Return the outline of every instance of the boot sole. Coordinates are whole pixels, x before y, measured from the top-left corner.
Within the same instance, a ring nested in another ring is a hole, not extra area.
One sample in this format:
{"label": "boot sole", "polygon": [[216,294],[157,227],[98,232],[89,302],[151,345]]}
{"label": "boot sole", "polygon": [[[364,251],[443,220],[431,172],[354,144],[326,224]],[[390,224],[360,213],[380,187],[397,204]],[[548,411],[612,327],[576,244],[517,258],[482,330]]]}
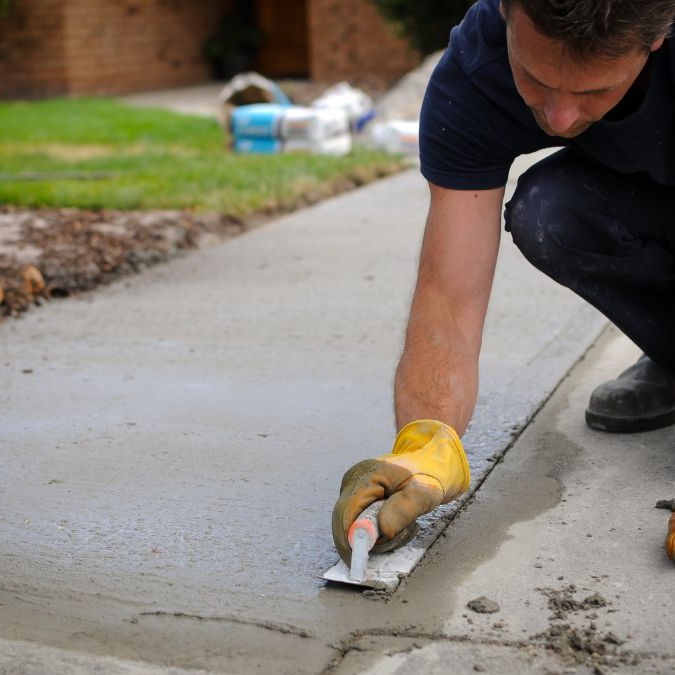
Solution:
{"label": "boot sole", "polygon": [[635,433],[654,430],[675,424],[675,409],[669,411],[656,416],[639,418],[629,418],[613,417],[595,413],[586,408],[585,417],[587,425],[594,429],[612,433]]}

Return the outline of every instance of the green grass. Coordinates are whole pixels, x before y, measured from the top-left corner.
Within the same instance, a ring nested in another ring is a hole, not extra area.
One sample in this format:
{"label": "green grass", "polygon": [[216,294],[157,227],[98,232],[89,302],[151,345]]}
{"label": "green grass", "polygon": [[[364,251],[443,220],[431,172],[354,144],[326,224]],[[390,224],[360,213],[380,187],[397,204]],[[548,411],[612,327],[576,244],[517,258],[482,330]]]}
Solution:
{"label": "green grass", "polygon": [[302,154],[258,155],[237,155],[229,151],[227,141],[217,121],[159,110],[134,108],[106,99],[56,99],[42,102],[0,102],[0,203],[31,207],[63,207],[129,209],[192,209],[200,211],[218,211],[240,217],[256,211],[291,208],[308,195],[331,194],[334,186],[347,179],[360,183],[391,173],[403,165],[397,158],[360,148],[343,158]]}

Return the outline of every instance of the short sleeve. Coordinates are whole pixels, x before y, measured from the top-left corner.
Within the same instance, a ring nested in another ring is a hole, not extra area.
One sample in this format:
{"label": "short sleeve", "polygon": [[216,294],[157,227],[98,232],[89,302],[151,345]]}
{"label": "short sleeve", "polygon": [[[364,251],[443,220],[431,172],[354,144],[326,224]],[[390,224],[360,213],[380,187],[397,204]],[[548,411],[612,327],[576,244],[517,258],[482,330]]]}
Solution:
{"label": "short sleeve", "polygon": [[458,189],[488,189],[504,186],[511,165],[516,156],[550,145],[550,140],[536,124],[531,113],[517,92],[508,60],[505,25],[496,0],[479,0],[469,11],[461,24],[453,29],[448,47],[432,74],[423,101],[420,119],[420,152],[421,172],[428,181],[442,187]]}

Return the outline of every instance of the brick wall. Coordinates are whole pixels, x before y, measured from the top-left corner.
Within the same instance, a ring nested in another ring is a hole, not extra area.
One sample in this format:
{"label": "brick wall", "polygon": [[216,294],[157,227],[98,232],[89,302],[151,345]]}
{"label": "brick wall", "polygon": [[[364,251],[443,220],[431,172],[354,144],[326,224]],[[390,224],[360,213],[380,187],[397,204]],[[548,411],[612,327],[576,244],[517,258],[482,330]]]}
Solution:
{"label": "brick wall", "polygon": [[14,0],[9,13],[0,19],[0,96],[42,96],[58,94],[115,94],[183,85],[209,80],[210,70],[202,55],[202,43],[213,31],[228,5],[227,0],[71,0]]}
{"label": "brick wall", "polygon": [[0,97],[19,96],[32,96],[36,91],[48,96],[64,93],[67,89],[68,74],[64,58],[64,21],[63,0],[13,0],[10,11],[0,15]]}
{"label": "brick wall", "polygon": [[397,36],[393,28],[384,20],[374,4],[366,0],[308,0],[308,17],[310,36],[310,65],[311,77],[319,81],[338,81],[344,79],[357,83],[366,76],[376,76],[388,83],[395,81],[419,63],[419,56],[411,51],[406,42]]}
{"label": "brick wall", "polygon": [[[0,97],[40,97],[57,95],[118,94],[198,83],[209,80],[211,73],[202,56],[202,45],[235,0],[11,0],[10,11],[0,16]],[[387,84],[397,79],[420,61],[386,22],[369,0],[307,0],[309,41],[309,77],[322,82],[334,82],[345,79],[355,84],[374,77]]]}
{"label": "brick wall", "polygon": [[[213,31],[224,11],[225,3],[206,0],[71,0],[66,2],[66,57],[70,66],[69,94],[89,93],[98,94],[128,92],[183,85],[206,80],[209,76],[209,69],[202,56],[202,45],[207,36]],[[82,46],[86,46],[86,58],[81,58]]]}

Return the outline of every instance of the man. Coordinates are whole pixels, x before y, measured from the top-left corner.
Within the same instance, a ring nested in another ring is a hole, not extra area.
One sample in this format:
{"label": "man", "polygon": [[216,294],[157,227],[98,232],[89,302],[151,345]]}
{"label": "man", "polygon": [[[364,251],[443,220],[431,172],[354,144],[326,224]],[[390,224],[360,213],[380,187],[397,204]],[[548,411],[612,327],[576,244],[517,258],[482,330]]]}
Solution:
{"label": "man", "polygon": [[405,344],[395,379],[395,411],[399,433],[392,453],[357,464],[345,474],[333,515],[333,535],[341,556],[349,563],[350,551],[345,534],[358,513],[376,499],[387,498],[379,518],[382,551],[400,546],[414,535],[416,517],[458,497],[469,485],[469,467],[459,438],[467,427],[477,400],[479,350],[498,249],[504,187],[511,162],[517,155],[548,147],[564,147],[523,174],[505,213],[506,228],[526,257],[542,271],[578,293],[610,319],[646,353],[616,380],[600,385],[593,393],[585,416],[590,426],[609,431],[643,431],[675,423],[675,39],[668,39],[675,12],[674,0],[479,0],[452,32],[449,47],[434,72],[425,95],[420,124],[421,169],[430,186],[431,200]]}

